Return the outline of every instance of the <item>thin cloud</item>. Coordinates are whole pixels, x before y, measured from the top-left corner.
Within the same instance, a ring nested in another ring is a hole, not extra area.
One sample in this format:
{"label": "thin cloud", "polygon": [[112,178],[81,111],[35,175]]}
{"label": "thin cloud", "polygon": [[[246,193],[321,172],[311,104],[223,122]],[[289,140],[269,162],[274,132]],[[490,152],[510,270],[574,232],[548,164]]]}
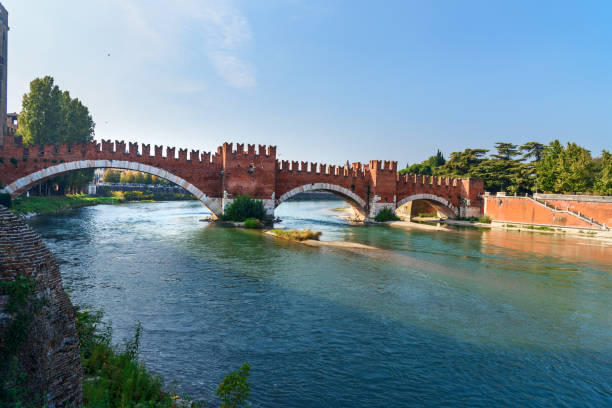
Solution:
{"label": "thin cloud", "polygon": [[220,76],[230,85],[237,88],[254,87],[257,83],[253,73],[253,69],[250,65],[234,55],[219,53],[209,54],[209,57]]}
{"label": "thin cloud", "polygon": [[[128,0],[115,0],[127,25],[141,38],[146,38],[148,45],[137,51],[142,55],[159,57],[159,53],[171,53],[181,48],[180,44],[186,27],[195,25],[200,35],[202,45],[199,51],[206,57],[216,72],[228,85],[238,88],[253,87],[257,85],[254,66],[243,55],[252,43],[252,35],[248,20],[232,0],[178,0],[170,6],[160,1]],[[193,44],[188,46],[193,50]]]}

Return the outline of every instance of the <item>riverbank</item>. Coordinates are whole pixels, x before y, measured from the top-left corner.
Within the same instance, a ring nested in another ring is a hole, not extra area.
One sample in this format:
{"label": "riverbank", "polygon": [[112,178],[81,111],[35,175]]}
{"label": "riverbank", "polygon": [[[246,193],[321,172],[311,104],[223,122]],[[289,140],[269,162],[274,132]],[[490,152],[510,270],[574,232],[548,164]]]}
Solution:
{"label": "riverbank", "polygon": [[11,211],[22,218],[28,219],[34,216],[59,214],[74,209],[91,206],[100,205],[111,205],[134,201],[148,203],[163,201],[179,201],[192,200],[191,196],[178,193],[169,193],[161,195],[146,195],[139,192],[129,192],[113,191],[113,196],[95,196],[84,194],[70,194],[58,196],[41,196],[19,197],[12,201],[12,206]]}
{"label": "riverbank", "polygon": [[100,197],[83,194],[69,194],[71,195],[40,197],[36,196],[26,197],[21,197],[13,201],[11,211],[15,214],[23,218],[30,218],[37,215],[48,215],[61,213],[72,209],[103,204],[116,204],[121,201],[115,197]]}
{"label": "riverbank", "polygon": [[122,347],[112,345],[112,328],[102,320],[102,313],[76,307],[76,326],[79,339],[84,380],[83,385],[83,407],[108,407],[141,406],[145,407],[192,408],[202,407],[207,404],[203,401],[194,401],[189,397],[167,389],[161,377],[148,369],[139,359],[139,350],[141,338],[142,326],[138,323],[133,337],[125,342]]}
{"label": "riverbank", "polygon": [[387,225],[406,229],[414,229],[451,232],[458,229],[452,227],[465,227],[477,229],[486,229],[531,233],[552,234],[564,237],[576,237],[593,239],[608,244],[612,244],[612,231],[583,229],[573,228],[554,227],[540,225],[509,223],[502,223],[498,222],[486,223],[470,221],[446,219],[442,220],[438,219],[420,219],[415,217],[416,222],[403,220],[399,221],[386,222]]}

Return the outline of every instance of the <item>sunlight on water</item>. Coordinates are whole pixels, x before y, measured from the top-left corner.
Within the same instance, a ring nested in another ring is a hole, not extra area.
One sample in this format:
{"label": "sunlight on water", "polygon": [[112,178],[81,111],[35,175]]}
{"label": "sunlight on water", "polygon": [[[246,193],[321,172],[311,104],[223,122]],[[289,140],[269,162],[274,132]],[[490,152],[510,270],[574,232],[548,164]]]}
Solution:
{"label": "sunlight on water", "polygon": [[312,228],[323,232],[322,240],[347,240],[374,246],[381,250],[367,252],[312,248],[267,237],[256,231],[225,228],[197,221],[208,213],[198,202],[148,203],[86,208],[65,216],[40,218],[31,221],[61,262],[62,275],[75,303],[88,303],[104,309],[119,338],[129,335],[139,319],[144,325],[143,360],[170,381],[175,380],[183,390],[214,402],[214,389],[224,374],[246,360],[252,365],[253,406],[368,406],[427,405],[513,406],[588,405],[612,405],[612,249],[594,240],[530,233],[457,229],[441,232],[399,229],[383,226],[350,226],[339,217],[343,201],[284,202],[277,210],[281,228]]}

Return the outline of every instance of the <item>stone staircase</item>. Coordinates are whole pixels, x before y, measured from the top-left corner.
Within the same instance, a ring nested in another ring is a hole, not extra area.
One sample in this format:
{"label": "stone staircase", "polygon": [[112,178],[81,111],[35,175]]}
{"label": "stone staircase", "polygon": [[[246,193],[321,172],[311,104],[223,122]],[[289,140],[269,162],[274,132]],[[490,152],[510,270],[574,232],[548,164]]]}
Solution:
{"label": "stone staircase", "polygon": [[526,197],[531,201],[537,204],[544,206],[548,209],[556,213],[564,213],[578,218],[585,222],[589,223],[591,225],[595,228],[605,230],[610,230],[605,224],[600,223],[592,218],[584,216],[581,213],[572,211],[568,209],[560,209],[543,200],[539,198]]}

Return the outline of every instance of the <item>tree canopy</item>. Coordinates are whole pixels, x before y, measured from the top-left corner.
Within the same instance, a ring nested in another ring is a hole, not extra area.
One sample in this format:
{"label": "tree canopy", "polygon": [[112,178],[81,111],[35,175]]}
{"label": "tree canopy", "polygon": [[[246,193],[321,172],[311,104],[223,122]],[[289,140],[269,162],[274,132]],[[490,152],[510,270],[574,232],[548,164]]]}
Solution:
{"label": "tree canopy", "polygon": [[495,142],[496,152],[491,153],[486,149],[477,149],[469,148],[459,152],[452,152],[447,162],[439,151],[437,156],[443,159],[435,161],[436,155],[422,162],[410,165],[399,172],[403,173],[456,177],[464,178],[469,177],[484,179],[485,190],[492,192],[503,191],[513,194],[521,194],[542,191],[555,193],[588,192],[607,195],[612,194],[612,155],[604,149],[601,157],[593,159],[589,151],[575,143],[568,143],[564,147],[557,139],[547,145],[533,141],[520,146],[506,142]]}
{"label": "tree canopy", "polygon": [[[85,143],[93,140],[95,124],[89,111],[78,99],[71,97],[68,91],[63,91],[54,83],[54,79],[50,76],[31,80],[29,93],[24,95],[22,101],[22,110],[18,117],[18,128],[16,135],[22,137],[22,141],[25,146],[50,143],[57,144],[65,142],[70,143]],[[51,184],[56,184],[59,191],[66,191],[81,188],[93,179],[93,168],[70,173],[56,177],[47,182],[47,187]]]}
{"label": "tree canopy", "polygon": [[21,113],[19,114],[17,135],[22,137],[24,145],[28,146],[36,144],[65,142],[72,143],[84,143],[93,140],[95,124],[87,108],[77,99],[71,97],[68,91],[61,91],[59,87],[54,84],[54,79],[48,75],[43,78],[36,78],[30,84],[30,92],[23,96]]}

